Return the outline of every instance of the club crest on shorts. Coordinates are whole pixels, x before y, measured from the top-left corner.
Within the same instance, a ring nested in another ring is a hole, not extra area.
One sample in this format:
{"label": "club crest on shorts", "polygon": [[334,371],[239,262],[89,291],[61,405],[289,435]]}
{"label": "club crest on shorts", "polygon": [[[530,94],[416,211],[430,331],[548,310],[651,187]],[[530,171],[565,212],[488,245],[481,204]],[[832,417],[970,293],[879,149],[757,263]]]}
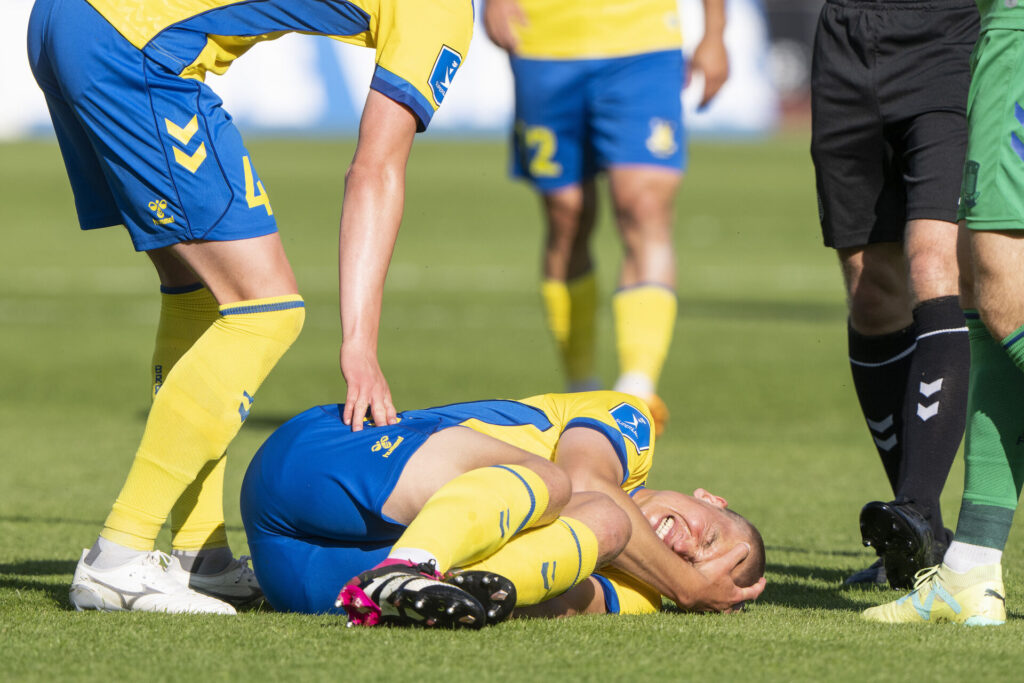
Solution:
{"label": "club crest on shorts", "polygon": [[651,426],[649,421],[639,409],[629,403],[624,402],[609,411],[615,422],[620,432],[633,443],[637,450],[642,452],[650,448],[651,436]]}
{"label": "club crest on shorts", "polygon": [[436,104],[440,105],[449,89],[453,78],[462,61],[462,56],[456,51],[444,44],[438,55],[432,70],[429,80],[430,89]]}
{"label": "club crest on shorts", "polygon": [[652,118],[649,123],[651,132],[645,143],[646,147],[651,154],[658,158],[667,158],[672,156],[678,150],[678,145],[676,141],[675,126],[669,121],[658,118]]}

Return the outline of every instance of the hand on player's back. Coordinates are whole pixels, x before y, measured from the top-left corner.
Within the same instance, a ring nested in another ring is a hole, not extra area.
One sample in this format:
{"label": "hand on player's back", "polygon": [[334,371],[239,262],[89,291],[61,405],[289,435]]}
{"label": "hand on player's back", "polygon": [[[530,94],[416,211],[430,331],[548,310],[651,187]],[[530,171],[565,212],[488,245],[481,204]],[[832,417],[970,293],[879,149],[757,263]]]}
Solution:
{"label": "hand on player's back", "polygon": [[374,351],[361,348],[343,343],[340,352],[340,367],[347,385],[347,389],[343,419],[346,425],[351,425],[353,431],[360,431],[363,427],[363,420],[369,410],[375,425],[395,424],[397,419],[388,384],[380,368]]}

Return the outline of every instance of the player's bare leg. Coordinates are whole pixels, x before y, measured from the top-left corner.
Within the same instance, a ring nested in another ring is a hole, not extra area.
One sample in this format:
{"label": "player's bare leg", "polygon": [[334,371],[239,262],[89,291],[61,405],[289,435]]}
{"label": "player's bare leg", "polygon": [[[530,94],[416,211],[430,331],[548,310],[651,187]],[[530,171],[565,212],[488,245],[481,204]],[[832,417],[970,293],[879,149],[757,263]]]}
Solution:
{"label": "player's bare leg", "polygon": [[596,189],[594,179],[590,178],[579,184],[570,185],[542,195],[547,231],[542,264],[543,275],[542,292],[549,328],[556,341],[566,374],[569,391],[580,391],[600,388],[595,366],[597,287],[590,247],[590,240],[596,220]]}
{"label": "player's bare leg", "polygon": [[676,262],[672,234],[675,198],[683,176],[679,172],[650,166],[617,166],[609,169],[609,183],[616,220],[624,250],[618,290],[613,301],[620,374],[614,388],[641,397],[649,403],[658,433],[663,430],[668,419],[668,409],[657,394],[657,385],[674,331],[677,306],[675,291],[676,281]]}
{"label": "player's bare leg", "polygon": [[[78,608],[234,612],[224,603],[197,594],[186,586],[189,573],[182,570],[178,559],[152,552],[156,536],[180,496],[219,460],[250,410],[256,389],[300,331],[305,310],[278,236],[274,235],[230,242],[190,242],[150,255],[162,280],[170,285],[185,285],[190,271],[208,287],[220,304],[220,315],[162,379],[151,409],[143,439],[124,486],[96,544],[84,554],[72,585],[72,601]],[[158,588],[150,598],[126,601],[116,588],[134,592],[148,582]],[[180,594],[170,589],[174,583],[181,587]]]}

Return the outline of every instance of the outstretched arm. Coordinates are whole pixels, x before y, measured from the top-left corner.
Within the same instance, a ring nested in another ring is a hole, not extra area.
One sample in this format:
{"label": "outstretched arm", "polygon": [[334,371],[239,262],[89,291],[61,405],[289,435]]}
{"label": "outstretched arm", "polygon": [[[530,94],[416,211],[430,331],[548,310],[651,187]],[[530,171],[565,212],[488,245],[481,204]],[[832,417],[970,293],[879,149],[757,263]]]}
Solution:
{"label": "outstretched arm", "polygon": [[701,572],[671,550],[657,537],[638,507],[621,488],[622,468],[612,447],[604,436],[588,428],[572,428],[563,433],[557,448],[556,463],[569,473],[574,491],[590,490],[606,493],[629,515],[633,533],[625,548],[611,564],[650,585],[678,604],[680,608],[693,611],[731,611],[737,604],[757,598],[763,588],[763,582],[746,588],[737,587],[729,572],[746,556],[750,549],[741,544],[719,558],[703,565]]}
{"label": "outstretched arm", "polygon": [[417,124],[416,119],[409,109],[372,89],[363,110],[355,156],[347,173],[339,234],[339,300],[343,339],[339,357],[341,370],[347,384],[344,420],[355,432],[360,430],[368,408],[377,425],[395,423],[396,415],[388,384],[380,368],[377,357],[377,345],[384,283],[402,217],[404,202],[405,170]]}

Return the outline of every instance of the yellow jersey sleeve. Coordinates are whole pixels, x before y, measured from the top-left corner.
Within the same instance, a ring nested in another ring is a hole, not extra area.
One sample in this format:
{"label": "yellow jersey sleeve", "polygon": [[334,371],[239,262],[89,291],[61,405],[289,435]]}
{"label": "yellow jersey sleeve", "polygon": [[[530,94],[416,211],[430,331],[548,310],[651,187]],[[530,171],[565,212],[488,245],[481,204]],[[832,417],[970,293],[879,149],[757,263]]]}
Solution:
{"label": "yellow jersey sleeve", "polygon": [[543,59],[576,59],[616,57],[672,49],[681,49],[682,41],[676,0],[519,0],[527,22],[516,31],[519,42],[516,52],[519,56]]}
{"label": "yellow jersey sleeve", "polygon": [[605,435],[615,450],[623,471],[621,486],[628,493],[645,484],[652,465],[655,439],[651,414],[645,402],[633,395],[611,391],[598,391],[555,395],[563,404],[561,408],[565,417],[562,430],[579,427],[591,428]]}
{"label": "yellow jersey sleeve", "polygon": [[446,95],[455,74],[467,54],[473,30],[473,0],[262,0],[258,3],[239,0],[88,0],[124,37],[150,57],[185,78],[203,80],[208,72],[223,74],[235,60],[256,43],[294,32],[328,36],[340,41],[376,50],[376,70],[370,86],[410,109],[417,118],[419,130],[424,130]]}
{"label": "yellow jersey sleeve", "polygon": [[375,35],[376,68],[370,87],[410,108],[419,120],[420,130],[424,130],[448,91],[456,72],[467,55],[473,30],[473,6],[471,0],[381,0]]}
{"label": "yellow jersey sleeve", "polygon": [[610,614],[651,614],[660,611],[662,603],[662,597],[657,590],[638,579],[616,569],[609,567],[599,571],[593,575],[603,589],[606,612]]}

